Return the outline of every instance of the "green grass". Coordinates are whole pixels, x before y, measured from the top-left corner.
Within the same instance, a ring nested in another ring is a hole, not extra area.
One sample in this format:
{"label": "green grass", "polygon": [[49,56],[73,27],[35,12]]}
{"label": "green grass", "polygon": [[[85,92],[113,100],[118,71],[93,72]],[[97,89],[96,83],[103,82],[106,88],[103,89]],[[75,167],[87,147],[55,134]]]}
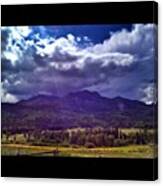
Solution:
{"label": "green grass", "polygon": [[[56,156],[67,157],[103,157],[110,158],[108,157],[117,158],[152,158],[156,157],[156,147],[148,145],[129,145],[131,146],[117,147],[108,147],[90,148],[80,147],[76,148],[68,147],[60,147],[58,148],[59,152]],[[53,151],[57,149],[57,147],[53,146],[35,146],[20,144],[2,144],[1,147],[1,154],[4,155],[10,156],[11,155],[21,155],[40,156],[54,156]],[[48,153],[43,153],[45,152],[50,152]],[[41,153],[42,154],[37,154],[37,153]]]}

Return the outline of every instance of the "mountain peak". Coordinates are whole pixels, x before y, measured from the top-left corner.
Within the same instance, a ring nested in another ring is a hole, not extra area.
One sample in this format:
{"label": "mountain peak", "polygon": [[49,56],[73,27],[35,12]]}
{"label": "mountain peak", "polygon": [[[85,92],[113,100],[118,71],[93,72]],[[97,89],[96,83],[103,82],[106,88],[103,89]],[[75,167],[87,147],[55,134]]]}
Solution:
{"label": "mountain peak", "polygon": [[101,97],[99,93],[94,91],[82,90],[84,91],[73,92],[68,94],[68,98],[70,96],[76,97],[89,98],[92,97],[90,98],[94,97],[98,98]]}
{"label": "mountain peak", "polygon": [[123,100],[127,100],[127,99],[120,96],[118,96],[112,99],[120,101]]}

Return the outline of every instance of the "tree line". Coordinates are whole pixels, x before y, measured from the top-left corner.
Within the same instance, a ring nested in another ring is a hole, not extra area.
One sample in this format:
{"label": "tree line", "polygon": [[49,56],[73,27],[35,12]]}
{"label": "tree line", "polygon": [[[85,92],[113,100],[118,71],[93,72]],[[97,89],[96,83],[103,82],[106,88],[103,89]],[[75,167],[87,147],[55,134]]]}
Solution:
{"label": "tree line", "polygon": [[[157,143],[157,139],[155,138],[156,134],[153,132],[149,132],[151,131],[147,128],[142,128],[139,130],[130,129],[134,131],[127,133],[123,132],[120,128],[102,128],[99,127],[95,128],[84,128],[86,129],[80,128],[76,129],[54,130],[43,130],[25,131],[21,133],[25,139],[25,143],[31,144],[34,145],[52,145],[70,147],[77,147],[81,146],[89,148],[100,147],[108,147],[125,146],[133,144],[141,145],[148,144],[152,144]],[[14,143],[21,143],[18,138],[17,140],[17,134],[11,134],[11,133],[6,131],[2,133],[5,135],[6,140],[4,141],[9,142],[10,135],[14,136],[11,141]]]}

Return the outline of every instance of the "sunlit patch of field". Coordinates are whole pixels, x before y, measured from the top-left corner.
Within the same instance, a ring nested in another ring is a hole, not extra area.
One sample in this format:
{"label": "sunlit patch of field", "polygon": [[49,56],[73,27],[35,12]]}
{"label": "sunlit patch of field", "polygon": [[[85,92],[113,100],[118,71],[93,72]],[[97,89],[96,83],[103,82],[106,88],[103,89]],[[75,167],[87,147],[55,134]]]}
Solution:
{"label": "sunlit patch of field", "polygon": [[[156,151],[157,153],[157,147],[152,145],[132,145],[120,147],[103,147],[93,148],[79,147],[75,148],[71,147],[66,147],[46,146],[36,146],[21,144],[2,144],[1,147],[1,154],[4,155],[10,156],[11,155],[19,155],[40,156],[51,156],[72,157],[92,157],[117,158],[153,158],[157,156]],[[54,153],[57,149],[58,153],[56,154]]]}
{"label": "sunlit patch of field", "polygon": [[[125,134],[130,135],[128,134],[142,133],[143,133],[144,129],[138,128],[123,128],[119,130]],[[148,132],[152,134],[155,134],[157,130],[153,129],[148,129]]]}

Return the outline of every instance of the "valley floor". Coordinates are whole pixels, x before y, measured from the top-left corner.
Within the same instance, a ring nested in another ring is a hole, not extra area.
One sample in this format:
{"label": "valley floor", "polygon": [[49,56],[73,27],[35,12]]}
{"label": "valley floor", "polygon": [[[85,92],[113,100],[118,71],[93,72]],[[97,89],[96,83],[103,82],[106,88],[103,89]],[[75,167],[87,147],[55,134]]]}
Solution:
{"label": "valley floor", "polygon": [[1,155],[12,156],[18,155],[37,156],[50,156],[71,157],[90,157],[95,158],[99,157],[108,158],[153,158],[157,156],[157,147],[153,145],[133,145],[118,147],[99,147],[93,148],[79,147],[75,148],[71,147],[66,147],[46,146],[35,146],[23,144],[2,144],[1,147]]}

